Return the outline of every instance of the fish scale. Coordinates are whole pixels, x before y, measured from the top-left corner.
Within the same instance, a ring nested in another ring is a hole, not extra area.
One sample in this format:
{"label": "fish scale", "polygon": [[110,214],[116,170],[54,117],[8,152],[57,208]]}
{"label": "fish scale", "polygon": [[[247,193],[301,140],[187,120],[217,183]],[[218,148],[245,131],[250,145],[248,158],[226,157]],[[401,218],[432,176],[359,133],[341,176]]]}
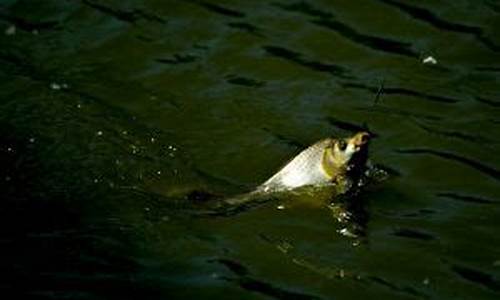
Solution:
{"label": "fish scale", "polygon": [[332,144],[333,140],[331,139],[326,139],[316,143],[303,151],[282,168],[282,169],[258,188],[258,190],[264,191],[286,189],[294,188],[306,185],[315,185],[324,184],[330,182],[332,178],[323,170],[323,159],[326,148]]}

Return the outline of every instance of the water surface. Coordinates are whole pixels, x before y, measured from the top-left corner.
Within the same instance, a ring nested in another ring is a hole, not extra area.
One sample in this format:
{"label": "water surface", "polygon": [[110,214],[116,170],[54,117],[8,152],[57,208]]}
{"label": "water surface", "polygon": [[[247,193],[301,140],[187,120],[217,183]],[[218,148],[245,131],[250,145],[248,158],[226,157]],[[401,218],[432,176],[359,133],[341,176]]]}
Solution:
{"label": "water surface", "polygon": [[[0,1],[0,145],[2,201],[0,207],[2,293],[45,299],[187,299],[364,299],[497,299],[500,294],[500,196],[499,81],[500,67],[500,5],[495,1],[413,1],[391,0],[343,1],[31,1]],[[207,200],[205,192],[220,198],[245,192],[265,180],[301,149],[325,137],[347,135],[364,127],[377,134],[371,146],[371,160],[391,170],[391,179],[366,189],[352,200],[364,209],[364,237],[355,240],[337,232],[342,227],[327,209],[304,204],[277,209],[281,202],[272,201],[240,213],[223,216],[198,216],[192,209]],[[421,63],[429,55],[438,60],[436,65]]]}

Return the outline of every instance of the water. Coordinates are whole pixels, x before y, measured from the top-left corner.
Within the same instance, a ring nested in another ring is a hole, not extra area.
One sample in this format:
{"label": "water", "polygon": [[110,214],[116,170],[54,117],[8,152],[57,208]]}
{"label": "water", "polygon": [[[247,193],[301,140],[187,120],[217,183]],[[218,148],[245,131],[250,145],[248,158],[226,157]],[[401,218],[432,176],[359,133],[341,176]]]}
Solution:
{"label": "water", "polygon": [[[500,292],[499,182],[500,178],[499,131],[500,5],[495,1],[408,1],[390,0],[340,1],[34,1],[1,1],[0,12],[0,79],[1,239],[2,293],[44,299],[189,299],[358,299],[366,297],[385,299],[498,299]],[[236,214],[209,217],[195,212],[207,204],[206,193],[224,197],[245,192],[265,180],[301,149],[327,136],[348,135],[365,126],[378,135],[371,145],[371,160],[392,170],[390,179],[366,189],[351,201],[362,208],[364,237],[354,239],[338,233],[343,225],[335,221],[329,208],[292,202],[280,210],[281,201],[272,201]],[[433,56],[438,64],[422,64],[423,58]]]}

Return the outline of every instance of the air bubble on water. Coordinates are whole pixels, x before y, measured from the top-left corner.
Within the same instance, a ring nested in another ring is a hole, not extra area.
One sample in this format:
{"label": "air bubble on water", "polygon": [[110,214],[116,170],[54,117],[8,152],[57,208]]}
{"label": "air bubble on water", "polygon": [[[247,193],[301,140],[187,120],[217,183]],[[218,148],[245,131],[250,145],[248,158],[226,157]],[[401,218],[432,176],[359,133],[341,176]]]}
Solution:
{"label": "air bubble on water", "polygon": [[425,285],[429,285],[430,281],[430,279],[428,278],[426,278],[421,282]]}
{"label": "air bubble on water", "polygon": [[165,222],[166,222],[170,220],[169,216],[164,216],[160,219]]}
{"label": "air bubble on water", "polygon": [[132,152],[133,154],[137,154],[139,151],[137,147],[138,146],[136,146],[133,144],[131,144],[130,147],[132,148]]}
{"label": "air bubble on water", "polygon": [[51,83],[50,86],[51,89],[56,90],[61,90],[61,88],[62,88],[60,84],[56,83]]}
{"label": "air bubble on water", "polygon": [[424,64],[430,64],[434,65],[438,63],[436,59],[432,56],[428,56],[426,57],[422,60],[423,65]]}
{"label": "air bubble on water", "polygon": [[32,30],[32,32],[33,35],[38,35],[39,33],[40,32],[36,29]]}
{"label": "air bubble on water", "polygon": [[97,134],[98,136],[102,136],[103,135],[103,131],[98,131]]}
{"label": "air bubble on water", "polygon": [[150,143],[155,143],[156,139],[153,137],[151,137],[150,141],[152,142]]}
{"label": "air bubble on water", "polygon": [[98,183],[99,181],[98,177],[97,179],[96,177],[93,181],[94,183]]}
{"label": "air bubble on water", "polygon": [[339,272],[339,276],[340,278],[344,278],[345,276],[345,271],[342,269],[340,269]]}
{"label": "air bubble on water", "polygon": [[353,238],[357,237],[357,235],[353,233],[346,228],[345,228],[338,230],[339,233],[347,237],[351,237]]}
{"label": "air bubble on water", "polygon": [[75,106],[79,109],[83,106],[80,104],[78,104]]}
{"label": "air bubble on water", "polygon": [[144,210],[149,212],[151,209],[149,207],[145,207]]}
{"label": "air bubble on water", "polygon": [[283,253],[288,253],[292,248],[293,250],[293,245],[286,241],[282,241],[277,245],[276,246],[277,249]]}
{"label": "air bubble on water", "polygon": [[6,27],[5,34],[6,35],[11,36],[16,34],[16,31],[17,29],[15,25],[12,25],[7,28]]}
{"label": "air bubble on water", "polygon": [[125,130],[123,131],[122,132],[123,135],[127,135],[129,133]]}
{"label": "air bubble on water", "polygon": [[155,173],[157,173],[157,175],[161,175],[161,170],[159,170]]}
{"label": "air bubble on water", "polygon": [[9,147],[7,149],[8,152],[12,152],[15,150],[13,148]]}
{"label": "air bubble on water", "polygon": [[30,144],[31,143],[34,143],[35,141],[35,137],[34,139],[33,137],[29,139]]}
{"label": "air bubble on water", "polygon": [[282,204],[278,205],[276,208],[279,210],[284,210],[285,208],[286,207]]}
{"label": "air bubble on water", "polygon": [[54,82],[50,84],[50,88],[53,90],[57,90],[68,89],[69,87],[69,85],[65,83],[61,83],[61,84]]}

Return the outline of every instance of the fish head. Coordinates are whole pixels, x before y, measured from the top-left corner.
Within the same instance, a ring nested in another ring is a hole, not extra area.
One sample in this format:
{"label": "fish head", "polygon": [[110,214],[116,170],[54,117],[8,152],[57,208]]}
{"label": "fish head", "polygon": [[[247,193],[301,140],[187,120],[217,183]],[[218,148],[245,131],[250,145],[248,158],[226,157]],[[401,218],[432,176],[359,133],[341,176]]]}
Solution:
{"label": "fish head", "polygon": [[350,137],[346,138],[342,138],[333,140],[331,147],[330,161],[334,164],[337,169],[344,169],[348,170],[353,167],[360,166],[364,166],[366,162],[367,158],[368,150],[368,146],[371,136],[368,132],[359,132]]}

